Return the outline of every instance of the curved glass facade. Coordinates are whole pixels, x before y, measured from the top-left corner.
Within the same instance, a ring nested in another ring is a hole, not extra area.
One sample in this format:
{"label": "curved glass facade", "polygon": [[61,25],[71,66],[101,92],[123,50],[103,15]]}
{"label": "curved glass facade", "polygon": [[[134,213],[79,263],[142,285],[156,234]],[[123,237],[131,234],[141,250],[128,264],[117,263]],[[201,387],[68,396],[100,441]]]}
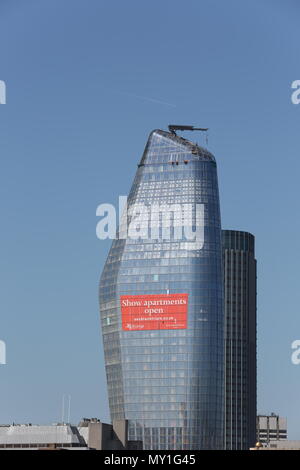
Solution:
{"label": "curved glass facade", "polygon": [[[174,134],[156,129],[150,135],[128,198],[128,209],[139,202],[146,205],[161,204],[189,204],[195,209],[197,203],[204,206],[203,230],[204,244],[200,247],[182,235],[182,239],[159,239],[143,238],[114,240],[102,273],[100,284],[100,308],[111,419],[127,419],[129,423],[129,440],[143,440],[144,449],[182,450],[219,449],[223,447],[223,406],[224,402],[223,377],[223,289],[221,232],[217,173],[215,159],[210,152]],[[177,329],[157,323],[150,330],[126,330],[122,321],[120,296],[160,296],[165,299],[179,298],[187,293],[188,303],[186,322],[179,325]],[[194,211],[187,223],[194,229],[196,222]],[[172,230],[175,225],[175,213],[171,222]]]}

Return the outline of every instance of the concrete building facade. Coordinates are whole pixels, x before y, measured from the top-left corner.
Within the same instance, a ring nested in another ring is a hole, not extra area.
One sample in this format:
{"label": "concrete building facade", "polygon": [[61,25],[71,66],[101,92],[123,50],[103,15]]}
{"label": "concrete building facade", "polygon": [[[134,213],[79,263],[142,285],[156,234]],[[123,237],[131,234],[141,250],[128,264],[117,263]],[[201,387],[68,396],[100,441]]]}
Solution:
{"label": "concrete building facade", "polygon": [[57,450],[61,449],[68,450],[138,450],[142,449],[142,443],[137,441],[133,442],[128,440],[128,423],[124,421],[117,421],[112,424],[101,423],[98,419],[87,419],[85,418],[76,426],[70,424],[60,423],[46,426],[40,425],[24,424],[0,425],[0,450]]}
{"label": "concrete building facade", "polygon": [[273,413],[270,415],[257,415],[257,442],[261,443],[265,446],[270,446],[274,444],[279,444],[278,441],[287,441],[287,419]]}

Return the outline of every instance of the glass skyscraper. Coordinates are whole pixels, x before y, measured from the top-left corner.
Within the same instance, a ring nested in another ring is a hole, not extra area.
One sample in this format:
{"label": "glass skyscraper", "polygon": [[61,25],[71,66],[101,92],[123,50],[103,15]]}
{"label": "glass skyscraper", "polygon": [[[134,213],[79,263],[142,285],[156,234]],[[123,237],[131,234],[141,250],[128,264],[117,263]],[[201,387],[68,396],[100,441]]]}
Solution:
{"label": "glass skyscraper", "polygon": [[[145,450],[181,450],[220,449],[224,447],[224,336],[223,327],[224,319],[221,231],[217,171],[215,158],[209,151],[171,132],[156,130],[150,134],[128,198],[128,215],[125,219],[130,224],[133,219],[131,209],[138,204],[143,204],[148,208],[167,205],[174,208],[170,218],[170,237],[164,235],[160,227],[154,238],[151,231],[147,237],[147,217],[140,219],[141,237],[116,238],[113,242],[101,276],[100,287],[100,307],[110,411],[112,420],[125,419],[129,421],[129,440],[142,440]],[[183,219],[181,208],[193,208],[184,221],[191,231],[196,229],[196,208],[198,204],[204,209],[202,221],[203,243],[195,243],[184,231],[179,239],[175,229]],[[160,223],[162,215],[158,215],[156,221]]]}
{"label": "glass skyscraper", "polygon": [[247,232],[231,230],[222,230],[222,237],[223,243],[225,314],[225,434],[227,450],[246,450],[254,446],[256,439],[256,275],[255,242],[254,236]]}

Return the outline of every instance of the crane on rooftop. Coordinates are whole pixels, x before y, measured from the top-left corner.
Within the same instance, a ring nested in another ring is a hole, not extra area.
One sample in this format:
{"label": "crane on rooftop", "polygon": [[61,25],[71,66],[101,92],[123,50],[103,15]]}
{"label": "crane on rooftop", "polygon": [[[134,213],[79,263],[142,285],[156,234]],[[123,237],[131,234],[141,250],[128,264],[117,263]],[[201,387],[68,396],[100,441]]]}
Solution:
{"label": "crane on rooftop", "polygon": [[176,131],[198,131],[196,130],[205,132],[208,131],[208,128],[197,128],[193,126],[187,125],[176,125],[170,124],[172,125],[168,125],[168,128],[171,133],[177,136]]}

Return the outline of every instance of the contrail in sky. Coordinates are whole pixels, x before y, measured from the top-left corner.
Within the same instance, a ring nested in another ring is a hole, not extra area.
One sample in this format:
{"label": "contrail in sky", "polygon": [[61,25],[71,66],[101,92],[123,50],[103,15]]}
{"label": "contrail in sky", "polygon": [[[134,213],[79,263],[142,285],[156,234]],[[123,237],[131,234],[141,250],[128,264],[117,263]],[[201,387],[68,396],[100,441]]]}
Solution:
{"label": "contrail in sky", "polygon": [[176,105],[171,103],[170,103],[160,100],[136,94],[127,92],[121,92],[121,91],[118,93],[136,98],[141,99],[145,101],[148,101],[153,103],[165,105],[171,107],[176,107]]}

